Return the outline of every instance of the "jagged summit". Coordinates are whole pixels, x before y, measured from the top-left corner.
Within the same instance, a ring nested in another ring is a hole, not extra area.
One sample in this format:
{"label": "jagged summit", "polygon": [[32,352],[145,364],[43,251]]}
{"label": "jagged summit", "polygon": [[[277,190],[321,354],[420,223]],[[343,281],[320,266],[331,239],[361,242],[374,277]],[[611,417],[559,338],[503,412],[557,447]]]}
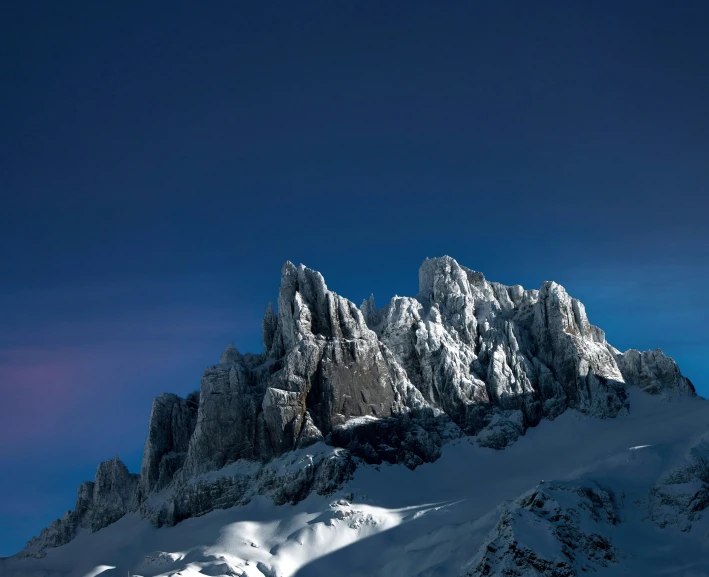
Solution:
{"label": "jagged summit", "polygon": [[[358,457],[369,462],[402,463],[410,467],[439,458],[441,444],[460,435],[474,435],[481,446],[502,449],[544,418],[553,419],[569,408],[601,418],[613,418],[629,411],[627,388],[634,385],[651,394],[695,395],[691,382],[682,376],[675,362],[660,351],[621,353],[607,343],[604,332],[589,323],[584,306],[556,282],[545,282],[538,291],[495,283],[447,256],[425,260],[419,271],[419,293],[414,297],[394,297],[385,307],[377,308],[373,295],[359,307],[328,289],[320,272],[287,261],[282,268],[277,313],[270,302],[262,322],[264,353],[242,355],[230,342],[216,365],[206,368],[199,390],[185,399],[165,393],[153,401],[140,475],[132,475],[117,459],[100,464],[95,481],[81,485],[76,507],[27,544],[25,555],[40,555],[45,548],[65,544],[83,527],[94,531],[117,520],[128,511],[137,511],[158,526],[248,501],[253,494],[268,494],[277,502],[296,502],[312,491],[328,493],[350,475]],[[323,441],[327,443],[308,468],[292,472],[269,464],[288,457],[291,451]],[[235,475],[228,466],[240,460],[254,465]]]}

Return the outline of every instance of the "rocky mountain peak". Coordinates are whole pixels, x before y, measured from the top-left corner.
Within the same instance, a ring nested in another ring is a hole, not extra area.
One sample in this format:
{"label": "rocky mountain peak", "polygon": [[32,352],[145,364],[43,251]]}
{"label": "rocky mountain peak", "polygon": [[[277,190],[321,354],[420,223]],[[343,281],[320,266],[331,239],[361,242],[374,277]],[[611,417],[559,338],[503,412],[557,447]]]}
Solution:
{"label": "rocky mountain peak", "polygon": [[329,291],[321,274],[302,265],[296,267],[288,261],[282,269],[281,283],[278,301],[279,314],[277,335],[281,340],[281,347],[279,351],[287,351],[303,338],[316,337],[323,339],[336,339],[340,338],[355,339],[371,337],[361,312],[353,303]]}
{"label": "rocky mountain peak", "polygon": [[228,366],[232,365],[240,361],[242,357],[238,350],[234,347],[233,343],[230,342],[225,349],[222,354],[220,358],[220,364]]}
{"label": "rocky mountain peak", "polygon": [[99,464],[93,481],[86,481],[79,486],[74,510],[66,512],[61,518],[54,521],[37,536],[27,542],[25,549],[19,555],[23,557],[43,557],[45,549],[64,545],[73,539],[80,529],[96,531],[118,520],[136,507],[136,491],[140,475],[131,474],[123,462],[115,457]]}
{"label": "rocky mountain peak", "polygon": [[426,259],[419,269],[419,294],[424,297],[434,302],[453,296],[471,296],[469,272],[474,282],[478,280],[475,275],[479,275],[479,282],[484,282],[484,276],[480,273],[476,273],[463,268],[452,258],[448,256]]}
{"label": "rocky mountain peak", "polygon": [[[372,296],[359,306],[329,290],[320,272],[288,262],[282,268],[277,313],[269,303],[262,322],[264,353],[242,355],[230,342],[216,365],[206,368],[198,391],[183,399],[167,392],[153,400],[140,475],[133,475],[116,459],[100,464],[95,480],[81,485],[75,510],[51,525],[32,545],[32,552],[68,541],[80,526],[96,530],[133,509],[160,525],[245,501],[249,482],[280,502],[302,498],[311,490],[328,491],[348,476],[357,457],[375,463],[386,461],[411,466],[437,459],[445,441],[464,434],[475,435],[478,445],[502,450],[543,418],[553,419],[569,408],[603,418],[614,418],[629,411],[627,387],[636,386],[649,394],[695,395],[692,383],[682,376],[675,362],[658,350],[619,352],[607,343],[604,332],[590,323],[583,305],[558,284],[549,280],[537,291],[495,283],[447,256],[425,260],[419,271],[419,293],[414,297],[396,296],[379,309]],[[340,448],[338,454],[321,459],[295,480],[266,472],[269,462],[320,440]],[[222,476],[212,473],[239,460],[252,463],[253,477]],[[296,492],[284,489],[280,482],[299,487]]]}
{"label": "rocky mountain peak", "polygon": [[632,383],[650,394],[670,394],[677,393],[692,396],[696,395],[696,391],[691,381],[682,375],[676,362],[670,357],[664,354],[660,348],[641,352],[632,348],[624,353],[615,355],[619,368],[628,382]]}

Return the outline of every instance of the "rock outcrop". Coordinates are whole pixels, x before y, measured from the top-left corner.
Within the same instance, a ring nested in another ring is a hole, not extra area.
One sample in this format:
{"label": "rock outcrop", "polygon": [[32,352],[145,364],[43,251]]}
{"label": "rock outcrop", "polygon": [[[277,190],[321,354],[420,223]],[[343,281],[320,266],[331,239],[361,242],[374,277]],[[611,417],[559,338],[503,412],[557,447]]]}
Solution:
{"label": "rock outcrop", "polygon": [[350,478],[356,467],[350,451],[321,444],[308,450],[298,450],[287,453],[264,464],[246,461],[240,461],[226,467],[216,475],[208,473],[196,476],[187,483],[175,484],[171,491],[155,494],[140,506],[140,514],[157,527],[165,525],[172,526],[184,519],[202,515],[216,509],[246,504],[257,495],[269,496],[277,505],[298,503],[312,492],[322,495],[331,494]]}
{"label": "rock outcrop", "polygon": [[407,380],[406,375],[366,323],[360,310],[352,303],[328,290],[320,273],[287,262],[282,271],[278,317],[270,304],[263,321],[264,352],[259,355],[242,355],[230,345],[223,354],[219,365],[207,369],[202,380],[196,428],[190,444],[183,473],[191,476],[216,469],[242,458],[264,461],[328,436],[335,427],[354,417],[371,416],[383,419],[400,413],[409,407],[424,404],[417,391]]}
{"label": "rock outcrop", "polygon": [[143,455],[137,499],[141,503],[151,491],[161,489],[168,485],[176,472],[182,468],[192,435],[195,429],[200,394],[196,392],[183,399],[176,395],[165,393],[154,399],[150,416],[148,434]]}
{"label": "rock outcrop", "polygon": [[481,273],[463,267],[450,257],[425,260],[419,274],[419,293],[416,298],[396,297],[382,310],[377,310],[372,297],[362,305],[367,320],[429,404],[444,411],[468,434],[481,434],[481,441],[499,449],[545,417],[553,418],[570,407],[601,417],[613,417],[627,410],[624,380],[602,331],[589,323],[583,305],[556,283],[546,282],[539,291],[488,282]]}
{"label": "rock outcrop", "polygon": [[585,484],[558,482],[539,486],[514,502],[502,506],[498,521],[479,550],[466,577],[523,577],[531,574],[546,577],[571,577],[596,572],[601,568],[618,563],[625,555],[607,538],[605,527],[620,523],[619,511],[621,503],[616,495],[588,480]]}
{"label": "rock outcrop", "polygon": [[[139,480],[115,460],[101,465],[95,481],[81,486],[76,508],[28,545],[33,552],[71,540],[78,526],[96,530],[116,520],[128,510],[136,510],[159,525],[243,502],[255,494],[269,494],[278,502],[296,501],[311,491],[326,492],[348,477],[357,457],[371,463],[401,463],[411,468],[438,458],[443,443],[462,434],[475,435],[480,445],[502,449],[544,418],[554,418],[569,408],[602,418],[613,418],[628,411],[627,387],[633,384],[650,393],[695,394],[693,386],[680,372],[673,360],[658,351],[621,353],[609,345],[602,330],[590,324],[583,305],[555,282],[545,282],[539,291],[487,281],[483,274],[462,266],[450,257],[426,259],[419,272],[419,293],[414,297],[394,297],[384,308],[377,308],[373,295],[359,307],[328,289],[320,272],[287,262],[282,269],[277,311],[269,304],[262,322],[263,353],[242,354],[229,344],[217,365],[206,368],[199,390],[184,399],[167,393],[154,400]],[[297,450],[322,442],[342,448],[335,458],[316,459],[292,478],[272,468]]]}
{"label": "rock outcrop", "polygon": [[622,354],[616,354],[616,359],[620,370],[625,380],[637,386],[650,394],[679,394],[692,396],[696,394],[695,388],[690,380],[681,375],[679,368],[674,360],[666,355],[659,349],[648,351],[640,351],[631,349]]}
{"label": "rock outcrop", "polygon": [[80,528],[96,531],[118,520],[136,507],[136,493],[139,476],[129,472],[127,468],[118,458],[114,458],[99,464],[93,482],[87,481],[79,486],[77,500],[73,511],[68,511],[41,532],[39,536],[30,540],[21,555],[26,556],[42,556],[44,548],[61,546],[73,539]]}

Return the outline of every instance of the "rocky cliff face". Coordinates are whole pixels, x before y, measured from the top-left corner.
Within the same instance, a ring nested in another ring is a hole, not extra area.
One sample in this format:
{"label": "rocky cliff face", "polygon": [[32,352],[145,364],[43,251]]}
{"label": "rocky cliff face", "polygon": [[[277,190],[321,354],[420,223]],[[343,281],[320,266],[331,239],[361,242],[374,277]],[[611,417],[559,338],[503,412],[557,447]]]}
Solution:
{"label": "rocky cliff face", "polygon": [[[539,291],[501,285],[487,281],[481,273],[463,267],[450,257],[426,260],[419,273],[419,293],[416,298],[396,297],[381,311],[376,309],[372,298],[363,305],[367,320],[428,403],[443,410],[468,434],[480,434],[494,446],[505,445],[543,417],[554,417],[570,407],[601,417],[613,417],[627,409],[623,376],[601,330],[589,324],[583,305],[556,283],[546,282]],[[506,423],[504,437],[493,431],[500,415]]]}
{"label": "rocky cliff face", "polygon": [[[309,490],[325,491],[347,477],[356,457],[375,463],[385,461],[413,466],[438,458],[442,443],[461,434],[476,435],[480,445],[502,449],[544,418],[554,418],[569,408],[602,418],[613,418],[628,411],[626,387],[635,384],[650,394],[695,394],[692,384],[682,376],[673,360],[658,351],[621,353],[607,343],[602,330],[590,324],[583,305],[555,282],[547,282],[537,291],[487,281],[482,274],[462,266],[450,257],[425,260],[419,272],[419,293],[414,297],[395,297],[384,308],[377,308],[373,296],[359,307],[328,289],[320,272],[286,262],[282,271],[277,313],[270,304],[263,319],[263,353],[242,354],[229,344],[218,364],[206,369],[198,392],[185,399],[169,394],[160,395],[153,403],[140,476],[130,475],[119,460],[100,465],[95,482],[80,486],[76,508],[28,544],[27,552],[66,543],[81,525],[95,531],[134,509],[159,525],[246,501],[252,494],[269,494],[280,502],[302,498]],[[298,490],[292,495],[281,486],[290,477],[274,473],[274,463],[286,463],[291,452],[322,441],[343,448],[336,458],[318,458],[298,476]],[[225,474],[225,465],[243,463],[242,472]]]}
{"label": "rocky cliff face", "polygon": [[241,458],[264,461],[322,439],[354,416],[390,417],[423,402],[418,392],[407,380],[406,375],[366,323],[360,310],[352,303],[328,290],[319,272],[285,263],[282,275],[277,318],[270,304],[263,322],[264,353],[257,355],[242,355],[230,345],[224,352],[219,365],[207,369],[202,380],[196,428],[190,442],[183,473],[190,476],[216,469]]}
{"label": "rocky cliff face", "polygon": [[182,468],[186,457],[190,440],[195,429],[199,402],[199,392],[194,392],[185,399],[173,394],[163,394],[154,399],[149,421],[148,436],[145,444],[138,487],[137,500],[142,502],[151,491],[161,489],[168,485],[176,472]]}
{"label": "rocky cliff face", "polygon": [[136,493],[139,476],[128,472],[126,466],[115,456],[113,459],[99,464],[93,482],[87,481],[79,486],[77,500],[73,511],[68,511],[41,532],[39,536],[30,540],[21,555],[26,556],[41,556],[44,548],[61,546],[73,539],[79,529],[98,530],[118,520],[136,506]]}
{"label": "rocky cliff face", "polygon": [[634,349],[631,349],[621,354],[616,351],[615,357],[621,372],[625,380],[639,387],[650,394],[670,394],[677,393],[687,395],[695,395],[694,387],[690,380],[682,376],[676,363],[672,358],[667,356],[659,349],[641,352]]}

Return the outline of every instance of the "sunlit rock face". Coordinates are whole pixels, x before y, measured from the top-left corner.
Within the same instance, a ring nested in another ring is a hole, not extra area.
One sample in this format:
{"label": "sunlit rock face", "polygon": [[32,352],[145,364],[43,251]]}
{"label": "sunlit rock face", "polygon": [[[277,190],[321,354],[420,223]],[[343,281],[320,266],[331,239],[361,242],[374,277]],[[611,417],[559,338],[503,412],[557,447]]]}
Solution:
{"label": "sunlit rock face", "polygon": [[[464,434],[475,435],[479,445],[502,450],[543,418],[553,419],[569,408],[601,418],[612,418],[628,412],[627,386],[635,385],[652,394],[695,395],[694,389],[672,360],[659,351],[621,353],[607,343],[603,331],[589,323],[584,306],[557,283],[546,281],[538,291],[488,281],[483,274],[460,265],[450,256],[425,260],[419,271],[419,293],[412,297],[396,297],[379,309],[372,296],[359,307],[328,289],[320,272],[287,262],[282,268],[277,310],[270,303],[262,321],[264,352],[242,354],[229,344],[216,365],[206,368],[199,390],[185,399],[167,393],[154,400],[140,476],[130,475],[120,461],[101,465],[95,481],[81,486],[75,510],[45,530],[29,550],[36,552],[72,539],[78,525],[94,531],[133,509],[160,525],[247,501],[254,494],[268,494],[278,502],[297,501],[311,491],[326,492],[348,477],[358,458],[371,463],[400,463],[411,468],[438,458],[442,444]],[[341,448],[339,454],[306,463],[292,479],[271,466],[292,452],[322,442]],[[233,463],[246,463],[244,471],[228,475],[219,472]],[[291,491],[284,484],[295,483],[299,490]]]}
{"label": "sunlit rock face", "polygon": [[184,469],[185,474],[193,475],[219,468],[240,458],[266,460],[323,438],[353,417],[371,416],[379,418],[391,417],[411,407],[425,404],[419,393],[408,381],[405,373],[366,323],[360,310],[352,303],[328,290],[321,274],[308,268],[287,263],[283,268],[278,302],[279,316],[269,304],[263,323],[264,352],[259,355],[242,355],[229,345],[218,365],[207,369],[202,380],[196,427],[190,443]]}
{"label": "sunlit rock face", "polygon": [[627,412],[626,381],[659,390],[670,388],[691,395],[693,390],[670,359],[647,362],[637,370],[632,351],[624,356],[607,344],[602,330],[590,324],[583,305],[555,282],[545,282],[539,291],[487,281],[482,274],[462,266],[449,256],[425,260],[419,272],[419,293],[414,297],[395,297],[381,309],[370,296],[359,308],[327,287],[321,274],[304,266],[283,265],[277,313],[270,303],[263,318],[263,354],[242,354],[229,344],[218,365],[206,369],[200,389],[198,413],[180,476],[188,477],[220,468],[239,459],[264,461],[321,439],[354,439],[334,431],[356,417],[386,419],[426,408],[449,419],[466,434],[478,435],[479,443],[501,449],[545,417],[554,418],[570,407],[605,419]]}
{"label": "sunlit rock face", "polygon": [[691,381],[682,375],[674,359],[665,355],[660,349],[641,351],[631,349],[622,354],[617,354],[616,358],[621,372],[626,380],[641,388],[651,394],[679,394],[692,396],[697,394]]}
{"label": "sunlit rock face", "polygon": [[601,417],[612,417],[627,410],[624,380],[613,353],[606,344],[603,332],[589,323],[583,305],[556,283],[546,282],[539,291],[488,282],[481,273],[463,267],[450,257],[426,260],[419,271],[419,293],[415,298],[395,297],[383,310],[377,310],[372,299],[363,303],[366,318],[427,402],[443,410],[469,434],[483,433],[481,441],[502,447],[544,417],[554,417],[570,407]]}

